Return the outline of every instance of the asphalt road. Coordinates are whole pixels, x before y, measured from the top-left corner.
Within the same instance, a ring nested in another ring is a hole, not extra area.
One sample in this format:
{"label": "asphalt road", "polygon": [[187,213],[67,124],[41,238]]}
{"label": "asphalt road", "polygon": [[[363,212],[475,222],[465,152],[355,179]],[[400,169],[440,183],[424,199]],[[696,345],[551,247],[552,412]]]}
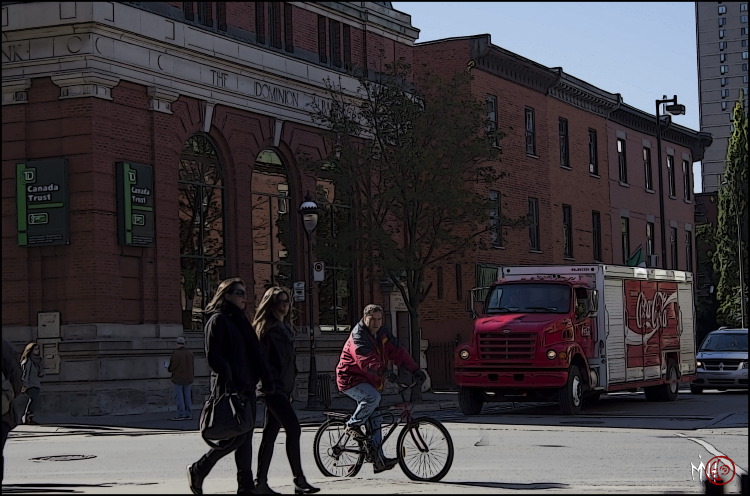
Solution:
{"label": "asphalt road", "polygon": [[[440,483],[419,483],[408,480],[399,468],[376,475],[368,465],[354,478],[326,478],[319,473],[311,454],[315,423],[311,418],[302,432],[303,466],[309,481],[329,494],[520,494],[585,494],[704,493],[699,466],[715,456],[724,455],[735,461],[736,478],[725,487],[725,494],[739,494],[739,475],[748,469],[747,393],[728,392],[697,395],[682,392],[674,403],[648,403],[641,393],[623,393],[606,397],[577,417],[562,416],[554,404],[487,404],[482,415],[465,417],[443,402],[438,410],[423,413],[442,420],[451,433],[455,447],[455,459],[450,472]],[[190,424],[162,422],[166,427],[140,426],[131,419],[131,426],[56,424],[21,426],[12,432],[5,449],[6,471],[2,493],[156,494],[187,493],[185,465],[198,459],[208,448]],[[231,456],[221,460],[204,484],[205,492],[227,494],[236,492],[235,465]],[[292,494],[291,473],[285,456],[283,433],[277,442],[269,480],[272,487],[283,493]],[[256,451],[261,437],[258,430],[254,438]]]}

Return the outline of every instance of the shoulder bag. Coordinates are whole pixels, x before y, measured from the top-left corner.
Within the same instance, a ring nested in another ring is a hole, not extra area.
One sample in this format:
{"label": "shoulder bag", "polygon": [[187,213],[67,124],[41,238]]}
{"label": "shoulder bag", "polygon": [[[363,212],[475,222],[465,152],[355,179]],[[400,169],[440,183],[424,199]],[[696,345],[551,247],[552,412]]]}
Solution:
{"label": "shoulder bag", "polygon": [[223,441],[230,441],[234,438],[252,431],[255,423],[253,406],[250,399],[225,386],[224,388],[215,387],[207,399],[201,412],[199,424],[202,437],[209,446],[217,448],[224,444]]}

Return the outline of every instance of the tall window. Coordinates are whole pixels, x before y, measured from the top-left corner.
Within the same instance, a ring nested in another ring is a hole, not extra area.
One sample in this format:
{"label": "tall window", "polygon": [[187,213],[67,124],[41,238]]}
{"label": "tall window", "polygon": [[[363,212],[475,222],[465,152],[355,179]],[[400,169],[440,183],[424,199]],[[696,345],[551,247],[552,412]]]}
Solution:
{"label": "tall window", "polygon": [[326,19],[323,15],[318,15],[317,23],[318,27],[318,51],[319,61],[324,64],[328,62],[327,53],[327,38],[326,23]]}
{"label": "tall window", "polygon": [[647,222],[646,227],[646,251],[647,257],[651,255],[655,254],[654,231],[654,222]]}
{"label": "tall window", "polygon": [[490,222],[491,243],[493,247],[503,247],[502,224],[501,201],[501,196],[499,191],[491,190],[489,193],[489,198],[491,205],[489,212]]}
{"label": "tall window", "polygon": [[644,146],[643,151],[644,177],[645,179],[645,189],[653,191],[653,185],[651,157],[651,153],[650,148]]}
{"label": "tall window", "polygon": [[284,8],[284,48],[286,52],[292,53],[294,50],[294,44],[293,28],[294,24],[293,19],[293,9],[292,5],[286,2],[283,2]]}
{"label": "tall window", "polygon": [[325,243],[320,243],[315,247],[317,258],[325,263],[325,278],[318,286],[320,306],[320,323],[322,328],[338,331],[350,331],[352,316],[357,315],[354,310],[353,273],[352,265],[341,261],[347,258],[341,254],[349,249],[340,238],[340,232],[346,231],[351,222],[351,206],[337,201],[329,202],[328,192],[324,193],[319,186],[316,202],[321,207],[317,231],[318,239],[326,239]]}
{"label": "tall window", "polygon": [[686,231],[685,241],[686,251],[686,271],[691,272],[693,271],[693,261],[692,238],[692,231]]}
{"label": "tall window", "polygon": [[183,313],[183,328],[200,331],[203,325],[201,313],[214,294],[219,282],[225,278],[224,199],[224,190],[222,173],[219,159],[215,147],[205,135],[195,135],[185,142],[181,153],[178,177],[178,197],[180,232],[181,300],[181,306]]}
{"label": "tall window", "polygon": [[672,265],[671,263],[671,268],[678,271],[678,261],[677,232],[677,228],[671,226],[670,231],[670,243],[671,259]]}
{"label": "tall window", "polygon": [[347,24],[343,24],[343,51],[344,69],[349,70],[353,69],[352,58],[351,28],[351,26]]}
{"label": "tall window", "polygon": [[530,155],[536,155],[535,130],[535,118],[534,109],[530,108],[525,108],[525,127],[526,149],[526,153]]}
{"label": "tall window", "polygon": [[675,177],[674,156],[670,155],[667,155],[667,165],[668,179],[669,197],[676,197],[675,184]]}
{"label": "tall window", "polygon": [[689,162],[686,160],[682,160],[683,184],[683,196],[685,201],[690,201],[691,197],[691,172]]}
{"label": "tall window", "polygon": [[336,67],[342,67],[341,46],[341,35],[340,22],[333,19],[329,19],[329,28],[330,50],[330,57],[332,65]]}
{"label": "tall window", "polygon": [[282,33],[281,10],[281,2],[269,2],[269,28],[270,46],[276,48],[282,48]]}
{"label": "tall window", "polygon": [[601,217],[600,212],[596,211],[592,211],[592,231],[593,259],[596,261],[602,261],[602,252],[601,229]]}
{"label": "tall window", "polygon": [[588,133],[589,137],[588,149],[589,153],[589,171],[591,174],[598,175],[598,167],[597,132],[593,129],[589,129]]}
{"label": "tall window", "polygon": [[529,225],[530,247],[531,250],[540,250],[539,214],[538,203],[538,198],[528,198],[528,219]]}
{"label": "tall window", "polygon": [[[222,31],[226,31],[226,2],[183,2],[183,11],[185,20],[192,21],[196,20],[196,11],[197,13],[197,21],[202,25],[208,27],[216,27]],[[216,10],[215,15],[213,11],[214,5]],[[216,18],[216,26],[213,24]]]}
{"label": "tall window", "polygon": [[629,257],[630,252],[629,223],[629,218],[625,217],[621,217],[621,237],[622,259],[622,263],[626,264]]}
{"label": "tall window", "polygon": [[627,166],[626,147],[626,143],[624,139],[618,138],[617,141],[618,167],[619,165],[619,181],[622,183],[628,183],[627,174]]}
{"label": "tall window", "polygon": [[573,256],[573,241],[572,218],[572,213],[571,206],[563,204],[562,208],[563,212],[563,253],[565,257],[572,258]]}
{"label": "tall window", "polygon": [[266,37],[265,16],[265,2],[255,2],[255,20],[256,38],[256,42],[260,44],[265,44]]}
{"label": "tall window", "polygon": [[561,118],[559,120],[560,155],[560,165],[563,167],[570,167],[569,150],[569,146],[568,123],[567,119]]}
{"label": "tall window", "polygon": [[[486,128],[488,133],[494,133],[497,129],[497,100],[495,95],[488,94],[486,97],[486,103],[487,123]],[[498,145],[498,140],[496,136],[492,140],[492,146],[497,147]]]}

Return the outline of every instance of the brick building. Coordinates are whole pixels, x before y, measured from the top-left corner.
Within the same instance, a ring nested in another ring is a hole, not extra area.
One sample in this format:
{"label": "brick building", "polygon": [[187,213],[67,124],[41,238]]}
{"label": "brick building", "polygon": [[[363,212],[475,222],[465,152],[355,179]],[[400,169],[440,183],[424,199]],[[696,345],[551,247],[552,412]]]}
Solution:
{"label": "brick building", "polygon": [[[653,116],[623,104],[619,95],[600,90],[555,68],[548,68],[492,45],[488,35],[415,44],[418,34],[408,15],[391,9],[390,2],[291,3],[273,2],[7,2],[3,4],[3,210],[2,333],[19,345],[38,339],[47,357],[43,409],[82,415],[155,411],[171,405],[165,362],[178,335],[185,335],[198,356],[194,403],[206,392],[208,368],[202,355],[201,311],[222,278],[240,275],[251,289],[250,307],[268,284],[309,283],[306,239],[297,208],[318,185],[330,193],[330,203],[322,205],[317,236],[324,236],[338,209],[331,189],[306,170],[300,156],[323,158],[328,154],[321,131],[310,118],[308,104],[324,102],[328,77],[355,91],[354,69],[375,73],[381,60],[430,61],[446,74],[470,69],[476,97],[486,100],[499,128],[507,131],[500,168],[510,173],[507,180],[483,193],[498,199],[499,211],[488,215],[488,222],[531,214],[534,224],[521,230],[502,228],[487,252],[467,254],[426,274],[437,292],[424,303],[422,337],[436,343],[468,330],[467,290],[495,279],[499,265],[511,264],[621,262],[627,251],[646,243],[647,222],[659,223],[657,192],[643,184],[642,148],[655,151]],[[319,372],[332,372],[349,325],[358,319],[363,304],[383,300],[392,327],[401,336],[409,332],[407,316],[394,288],[370,283],[355,269],[328,264],[314,299]],[[674,125],[664,132],[664,153],[674,156],[675,185],[681,184],[680,160],[701,160],[706,141],[694,131]],[[295,303],[298,316],[298,399],[307,395],[309,301]],[[691,236],[692,205],[677,192],[665,211],[680,236]],[[619,178],[618,138],[626,145],[628,179]],[[627,245],[620,230],[623,217],[630,220]],[[678,257],[674,268],[688,269],[686,257]]]}

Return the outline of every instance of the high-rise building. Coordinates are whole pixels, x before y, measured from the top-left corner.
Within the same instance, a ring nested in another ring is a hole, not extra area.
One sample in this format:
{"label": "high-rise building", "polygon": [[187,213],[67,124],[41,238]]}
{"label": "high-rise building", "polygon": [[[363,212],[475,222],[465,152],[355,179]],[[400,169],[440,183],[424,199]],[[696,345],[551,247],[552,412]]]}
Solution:
{"label": "high-rise building", "polygon": [[713,144],[706,151],[702,164],[702,187],[704,192],[715,192],[721,187],[729,138],[732,132],[732,116],[734,105],[738,101],[741,89],[744,89],[745,108],[748,109],[748,2],[696,2],[696,32],[700,111],[700,129],[713,135]]}

